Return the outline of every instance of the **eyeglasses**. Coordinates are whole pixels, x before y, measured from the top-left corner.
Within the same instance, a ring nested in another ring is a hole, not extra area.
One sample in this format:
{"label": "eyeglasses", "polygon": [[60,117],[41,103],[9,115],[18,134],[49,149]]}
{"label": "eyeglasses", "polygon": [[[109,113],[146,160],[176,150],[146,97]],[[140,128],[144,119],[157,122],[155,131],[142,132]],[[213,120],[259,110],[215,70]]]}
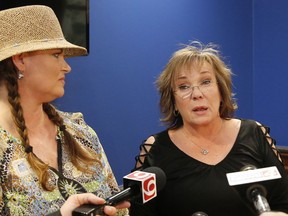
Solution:
{"label": "eyeglasses", "polygon": [[203,94],[209,91],[213,85],[213,84],[217,83],[217,82],[210,80],[205,80],[201,81],[200,85],[196,86],[192,86],[188,84],[184,84],[176,87],[178,89],[173,92],[175,93],[184,100],[185,99],[190,98],[193,93],[195,88],[197,87],[199,91]]}

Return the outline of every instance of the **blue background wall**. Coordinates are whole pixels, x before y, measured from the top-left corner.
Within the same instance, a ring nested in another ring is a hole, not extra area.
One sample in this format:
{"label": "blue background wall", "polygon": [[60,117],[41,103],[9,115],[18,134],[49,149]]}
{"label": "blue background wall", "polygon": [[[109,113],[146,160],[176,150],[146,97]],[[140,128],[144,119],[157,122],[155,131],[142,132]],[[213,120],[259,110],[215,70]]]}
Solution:
{"label": "blue background wall", "polygon": [[287,69],[288,55],[288,44],[287,40],[288,36],[288,26],[287,22],[288,18],[288,1],[284,0],[256,0],[254,7],[254,38],[253,42],[254,52],[253,84],[254,84],[253,90],[250,94],[254,94],[254,103],[253,107],[254,113],[254,118],[265,123],[271,127],[271,134],[277,141],[278,145],[288,145],[287,133],[288,115],[288,103],[287,99],[288,87],[288,73]]}
{"label": "blue background wall", "polygon": [[[178,44],[186,44],[193,40],[199,40],[205,43],[212,42],[219,45],[226,62],[235,74],[233,78],[234,84],[234,91],[238,100],[239,109],[237,113],[237,117],[253,118],[272,127],[272,135],[277,138],[279,145],[285,145],[285,123],[288,119],[285,109],[288,105],[285,101],[286,84],[285,75],[285,49],[288,45],[285,41],[288,31],[284,20],[288,18],[288,14],[285,10],[286,2],[279,0],[159,0],[90,0],[90,51],[89,56],[67,59],[73,69],[68,78],[65,97],[57,101],[58,108],[67,111],[80,111],[84,114],[86,122],[90,124],[98,134],[119,183],[122,184],[122,177],[129,172],[134,165],[134,157],[138,152],[140,143],[149,135],[164,129],[159,120],[158,95],[154,84],[155,80],[167,62],[173,52],[180,48]],[[285,31],[279,36],[279,31]]]}

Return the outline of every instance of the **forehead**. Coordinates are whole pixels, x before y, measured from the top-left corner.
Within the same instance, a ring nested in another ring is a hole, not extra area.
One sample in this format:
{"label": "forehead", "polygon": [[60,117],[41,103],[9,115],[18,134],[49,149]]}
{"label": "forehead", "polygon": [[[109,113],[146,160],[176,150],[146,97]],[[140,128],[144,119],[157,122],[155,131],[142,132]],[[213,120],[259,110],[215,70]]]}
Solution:
{"label": "forehead", "polygon": [[216,76],[215,75],[215,71],[212,65],[209,63],[205,61],[203,62],[194,62],[183,65],[176,70],[175,78],[181,77],[186,76],[184,77],[191,76],[205,75],[208,74]]}

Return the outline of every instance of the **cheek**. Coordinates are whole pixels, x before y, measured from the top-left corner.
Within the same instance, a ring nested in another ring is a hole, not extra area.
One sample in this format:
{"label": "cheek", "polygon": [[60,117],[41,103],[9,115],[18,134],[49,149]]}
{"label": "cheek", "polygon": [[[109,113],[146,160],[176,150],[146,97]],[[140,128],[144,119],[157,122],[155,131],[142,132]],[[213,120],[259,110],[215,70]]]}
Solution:
{"label": "cheek", "polygon": [[186,102],[186,100],[182,100],[182,99],[180,100],[175,100],[175,105],[177,109],[181,114],[182,112],[182,116],[185,112],[189,111],[190,104],[188,99]]}
{"label": "cheek", "polygon": [[219,109],[222,99],[220,93],[216,93],[212,95],[211,94],[210,100],[213,105],[218,109]]}

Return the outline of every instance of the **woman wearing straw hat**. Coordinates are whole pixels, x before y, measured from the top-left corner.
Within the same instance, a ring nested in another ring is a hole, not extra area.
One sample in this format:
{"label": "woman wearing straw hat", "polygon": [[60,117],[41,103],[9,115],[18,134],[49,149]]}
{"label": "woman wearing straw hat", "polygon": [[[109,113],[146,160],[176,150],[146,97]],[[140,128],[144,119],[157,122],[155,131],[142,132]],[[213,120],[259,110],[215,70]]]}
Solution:
{"label": "woman wearing straw hat", "polygon": [[[72,210],[82,204],[87,203],[100,204],[104,202],[100,197],[105,198],[118,191],[118,186],[100,142],[96,134],[85,122],[81,113],[66,113],[58,110],[49,103],[57,98],[62,97],[64,93],[65,76],[72,70],[64,58],[86,54],[86,49],[72,44],[65,40],[60,26],[55,14],[49,7],[37,5],[9,9],[0,11],[0,142],[0,215],[46,215],[57,211],[63,215],[71,215]],[[127,215],[129,203],[125,202],[119,207],[125,207],[116,213],[116,208],[106,206],[104,210],[106,215]]]}

